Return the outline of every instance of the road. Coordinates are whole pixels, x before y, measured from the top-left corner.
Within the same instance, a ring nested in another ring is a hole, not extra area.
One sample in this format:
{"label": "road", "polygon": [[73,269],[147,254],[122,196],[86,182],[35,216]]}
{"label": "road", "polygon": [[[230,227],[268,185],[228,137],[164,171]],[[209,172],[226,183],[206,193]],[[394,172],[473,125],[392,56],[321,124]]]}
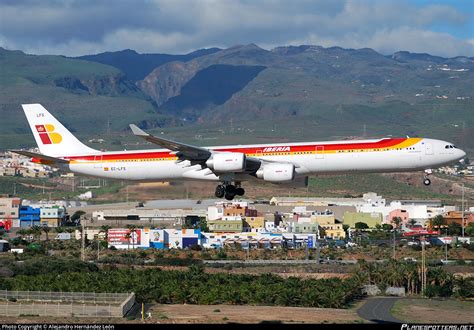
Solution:
{"label": "road", "polygon": [[393,317],[390,311],[396,301],[401,298],[387,297],[368,298],[365,303],[362,307],[357,310],[357,314],[362,318],[369,321],[376,323],[404,323],[404,322]]}

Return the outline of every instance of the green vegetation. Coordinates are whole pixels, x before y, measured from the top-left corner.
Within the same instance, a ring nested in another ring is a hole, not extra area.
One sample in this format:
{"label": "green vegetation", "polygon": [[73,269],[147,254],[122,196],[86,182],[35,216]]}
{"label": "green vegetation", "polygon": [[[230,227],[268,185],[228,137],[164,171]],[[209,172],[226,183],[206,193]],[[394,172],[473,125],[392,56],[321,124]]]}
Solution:
{"label": "green vegetation", "polygon": [[[399,262],[391,260],[383,263],[368,263],[364,261],[360,261],[356,272],[361,272],[367,275],[368,284],[375,284],[382,290],[389,286],[404,287],[408,295],[421,294],[421,282],[420,269],[419,265],[414,263]],[[441,267],[428,267],[427,278],[427,287],[424,294],[429,297],[439,296],[442,297],[450,297],[453,293],[453,288],[455,283],[455,279],[453,275],[448,273]]]}
{"label": "green vegetation", "polygon": [[138,301],[165,303],[211,304],[251,304],[341,308],[346,307],[360,296],[360,280],[355,277],[347,279],[302,280],[297,278],[284,279],[278,276],[267,274],[259,276],[248,275],[214,274],[205,273],[201,266],[191,266],[188,271],[162,271],[158,269],[137,270],[129,269],[116,269],[100,271],[56,273],[48,273],[31,276],[21,275],[6,279],[0,285],[1,289],[18,290],[74,291],[113,292],[136,292]]}
{"label": "green vegetation", "polygon": [[0,125],[0,138],[3,149],[34,146],[34,141],[21,107],[21,103],[41,103],[56,116],[70,129],[74,132],[80,132],[79,137],[94,135],[109,131],[121,132],[132,122],[139,123],[140,121],[158,124],[166,120],[166,116],[158,114],[155,107],[147,98],[132,82],[128,81],[118,69],[102,64],[57,56],[45,56],[27,55],[18,51],[10,51],[0,48],[0,65],[1,69],[0,82],[0,111],[2,118]]}
{"label": "green vegetation", "polygon": [[[332,278],[319,280],[291,277],[286,279],[272,274],[248,275],[217,273],[207,273],[201,264],[190,265],[188,271],[165,271],[155,268],[144,269],[122,268],[118,269],[113,265],[99,268],[93,264],[68,258],[37,257],[25,260],[21,265],[13,260],[2,261],[1,273],[5,275],[11,272],[0,284],[0,289],[17,290],[120,292],[135,292],[140,302],[204,304],[247,304],[338,308],[345,308],[361,297],[361,287],[366,284],[377,284],[382,290],[388,286],[404,286],[408,294],[421,294],[420,268],[414,263],[397,262],[393,260],[383,263],[368,263],[361,260],[349,277],[345,279]],[[441,267],[428,267],[426,295],[430,297],[438,296],[443,297],[455,296],[462,299],[472,299],[474,278],[456,278],[451,274],[446,273]],[[130,252],[130,257],[136,255]]]}
{"label": "green vegetation", "polygon": [[2,260],[1,263],[2,267],[10,268],[14,276],[18,276],[22,275],[27,276],[34,276],[44,274],[58,274],[70,272],[97,272],[98,268],[95,264],[84,262],[74,258],[39,257],[27,259],[20,263],[10,260]]}

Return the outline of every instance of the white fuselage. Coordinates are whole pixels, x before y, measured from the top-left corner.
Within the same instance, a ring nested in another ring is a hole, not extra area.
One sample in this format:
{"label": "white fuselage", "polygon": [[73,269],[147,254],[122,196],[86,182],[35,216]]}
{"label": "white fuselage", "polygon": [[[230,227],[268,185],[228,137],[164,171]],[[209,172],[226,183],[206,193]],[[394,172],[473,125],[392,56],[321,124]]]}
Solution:
{"label": "white fuselage", "polygon": [[[461,150],[444,141],[424,138],[401,138],[397,139],[387,139],[356,141],[338,141],[282,144],[208,147],[209,151],[244,152],[246,156],[273,162],[294,164],[297,176],[338,173],[379,172],[397,172],[416,171],[435,168],[454,162],[464,157],[465,153]],[[70,171],[81,174],[99,177],[129,180],[178,180],[183,179],[221,181],[223,175],[213,173],[207,168],[202,168],[200,164],[191,166],[189,161],[177,162],[175,155],[168,150],[162,149],[151,150],[106,152],[95,155],[64,157],[71,160],[68,166]],[[238,179],[245,180],[244,176]]]}

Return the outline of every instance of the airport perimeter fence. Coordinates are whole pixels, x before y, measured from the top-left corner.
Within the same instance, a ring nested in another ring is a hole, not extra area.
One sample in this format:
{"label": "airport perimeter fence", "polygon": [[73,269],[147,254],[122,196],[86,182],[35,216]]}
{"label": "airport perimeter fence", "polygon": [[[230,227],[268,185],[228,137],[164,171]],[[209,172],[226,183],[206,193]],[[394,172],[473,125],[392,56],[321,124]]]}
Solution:
{"label": "airport perimeter fence", "polygon": [[75,317],[122,317],[131,309],[135,302],[135,293],[105,293],[83,292],[64,292],[42,291],[16,291],[0,290],[0,315],[7,316],[55,316],[62,317],[66,316]]}

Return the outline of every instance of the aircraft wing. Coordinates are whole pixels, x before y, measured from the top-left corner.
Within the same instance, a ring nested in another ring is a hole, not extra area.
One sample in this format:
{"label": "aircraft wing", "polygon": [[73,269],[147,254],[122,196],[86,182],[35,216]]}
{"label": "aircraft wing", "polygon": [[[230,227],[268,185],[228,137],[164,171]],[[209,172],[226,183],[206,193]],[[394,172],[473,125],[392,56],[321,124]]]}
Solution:
{"label": "aircraft wing", "polygon": [[33,159],[39,160],[40,163],[47,165],[51,165],[51,166],[63,164],[68,164],[69,162],[70,161],[64,159],[53,157],[38,153],[22,150],[9,150],[12,152],[23,155],[29,157]]}
{"label": "aircraft wing", "polygon": [[[176,154],[180,160],[178,162],[185,160],[189,160],[193,163],[199,163],[202,165],[206,166],[205,163],[212,155],[213,151],[205,148],[199,147],[194,146],[154,136],[142,130],[135,125],[131,123],[130,127],[135,135],[145,139],[146,140],[153,143],[165,148],[176,152]],[[261,160],[257,158],[251,157],[247,157],[247,166],[246,173],[252,173],[257,171],[261,164]]]}
{"label": "aircraft wing", "polygon": [[186,144],[154,136],[142,130],[135,125],[131,123],[130,127],[134,135],[138,136],[148,141],[170,150],[175,151],[178,158],[187,160],[191,161],[204,162],[212,155],[211,151],[207,149]]}

